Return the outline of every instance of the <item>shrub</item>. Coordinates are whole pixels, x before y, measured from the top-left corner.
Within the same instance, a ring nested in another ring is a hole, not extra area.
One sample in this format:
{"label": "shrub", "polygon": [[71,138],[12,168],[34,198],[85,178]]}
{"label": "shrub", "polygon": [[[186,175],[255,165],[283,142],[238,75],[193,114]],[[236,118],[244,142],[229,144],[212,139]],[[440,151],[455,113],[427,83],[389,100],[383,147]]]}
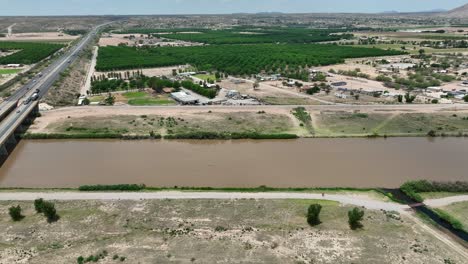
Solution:
{"label": "shrub", "polygon": [[143,184],[139,185],[137,184],[119,184],[117,185],[84,185],[79,187],[80,192],[81,191],[139,191],[144,189],[147,187]]}
{"label": "shrub", "polygon": [[59,217],[56,211],[54,203],[50,202],[43,202],[42,206],[42,210],[47,219],[48,222],[50,223],[55,222],[59,220]]}
{"label": "shrub", "polygon": [[363,226],[361,222],[363,218],[364,214],[364,211],[356,207],[354,208],[348,212],[348,222],[350,226],[351,229],[354,230],[360,228],[364,227]]}
{"label": "shrub", "polygon": [[320,204],[313,204],[309,206],[307,216],[307,222],[310,224],[308,225],[314,226],[320,224],[321,222],[319,217],[322,207]]}
{"label": "shrub", "polygon": [[9,208],[9,214],[11,217],[13,221],[19,221],[23,219],[25,217],[21,214],[22,210],[21,208],[18,204],[18,206],[13,206]]}
{"label": "shrub", "polygon": [[34,202],[34,206],[37,213],[41,213],[43,212],[43,208],[42,210],[44,201],[42,198],[38,198],[40,199],[36,199]]}

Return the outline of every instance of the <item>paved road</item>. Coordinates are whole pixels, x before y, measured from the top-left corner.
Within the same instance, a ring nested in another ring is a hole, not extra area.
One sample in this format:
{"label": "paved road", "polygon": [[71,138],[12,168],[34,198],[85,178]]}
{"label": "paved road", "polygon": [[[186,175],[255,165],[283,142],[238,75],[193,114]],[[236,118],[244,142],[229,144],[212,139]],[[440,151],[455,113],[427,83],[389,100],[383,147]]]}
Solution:
{"label": "paved road", "polygon": [[333,201],[349,205],[362,206],[371,209],[378,210],[397,211],[402,212],[410,206],[376,200],[364,195],[328,194],[322,197],[322,194],[304,193],[283,193],[279,192],[263,193],[222,192],[191,192],[165,191],[163,192],[41,192],[37,193],[31,192],[0,192],[0,201],[16,200],[27,201],[31,201],[39,198],[43,198],[49,200],[139,200],[143,199],[148,200],[175,199],[317,199]]}
{"label": "paved road", "polygon": [[457,195],[459,196],[454,196],[437,199],[428,199],[424,201],[424,205],[425,204],[431,207],[441,207],[449,205],[453,203],[462,202],[467,202],[468,200],[468,195]]}
{"label": "paved road", "polygon": [[[24,97],[30,97],[38,90],[39,98],[45,95],[55,81],[59,78],[59,74],[65,70],[69,65],[70,63],[74,61],[79,53],[93,38],[99,28],[108,24],[108,23],[97,26],[84,37],[72,48],[46,68],[45,70],[28,83],[19,89],[5,101],[0,104],[0,114],[8,110],[8,106]],[[11,131],[12,126],[16,126],[19,121],[24,117],[24,113],[29,113],[34,106],[32,103],[26,104],[20,102],[10,115],[7,116],[0,125],[0,138],[5,138]]]}

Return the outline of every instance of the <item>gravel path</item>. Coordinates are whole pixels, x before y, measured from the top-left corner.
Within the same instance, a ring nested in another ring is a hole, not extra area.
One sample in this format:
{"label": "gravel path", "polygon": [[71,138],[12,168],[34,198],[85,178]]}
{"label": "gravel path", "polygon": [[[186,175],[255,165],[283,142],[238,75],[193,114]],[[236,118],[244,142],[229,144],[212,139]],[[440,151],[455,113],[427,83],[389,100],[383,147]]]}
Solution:
{"label": "gravel path", "polygon": [[454,196],[437,199],[428,199],[424,201],[424,205],[425,204],[431,207],[441,207],[452,204],[452,203],[463,202],[468,201],[468,195],[461,195],[457,196]]}
{"label": "gravel path", "polygon": [[167,191],[163,192],[0,192],[0,201],[30,201],[39,198],[43,198],[47,200],[134,200],[183,199],[317,199],[335,201],[347,205],[363,206],[368,209],[394,211],[403,212],[408,206],[390,202],[379,201],[364,195],[327,194],[323,197],[322,194],[302,193],[282,193],[278,192],[270,193],[252,193],[230,192],[188,192]]}

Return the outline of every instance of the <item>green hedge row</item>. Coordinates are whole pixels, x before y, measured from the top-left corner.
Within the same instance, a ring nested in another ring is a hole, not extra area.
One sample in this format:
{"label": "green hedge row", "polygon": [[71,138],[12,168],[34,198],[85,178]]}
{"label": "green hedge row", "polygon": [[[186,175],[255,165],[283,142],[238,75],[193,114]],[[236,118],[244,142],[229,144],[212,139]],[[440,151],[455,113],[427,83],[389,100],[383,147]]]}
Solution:
{"label": "green hedge row", "polygon": [[21,135],[21,139],[121,139],[128,140],[151,139],[159,139],[163,136],[155,134],[146,136],[144,135],[124,135],[117,133],[90,133],[70,134],[50,133],[52,134],[44,133],[28,133]]}
{"label": "green hedge row", "polygon": [[464,230],[464,227],[462,223],[457,219],[451,215],[444,211],[440,209],[435,208],[433,209],[432,209],[439,217],[450,224],[454,229],[459,230]]}
{"label": "green hedge row", "polygon": [[233,139],[295,139],[299,137],[294,134],[270,134],[248,133],[228,133],[206,132],[190,132],[188,133],[183,133],[170,135],[166,135],[163,139],[226,139],[224,140]]}
{"label": "green hedge row", "polygon": [[145,189],[146,187],[144,184],[140,185],[134,184],[119,184],[117,185],[87,185],[81,186],[79,187],[79,191],[140,191]]}
{"label": "green hedge row", "polygon": [[417,193],[426,192],[468,192],[468,182],[457,181],[453,182],[439,182],[423,180],[417,181],[409,181],[404,183],[399,189],[414,200],[418,202],[422,202],[425,200]]}

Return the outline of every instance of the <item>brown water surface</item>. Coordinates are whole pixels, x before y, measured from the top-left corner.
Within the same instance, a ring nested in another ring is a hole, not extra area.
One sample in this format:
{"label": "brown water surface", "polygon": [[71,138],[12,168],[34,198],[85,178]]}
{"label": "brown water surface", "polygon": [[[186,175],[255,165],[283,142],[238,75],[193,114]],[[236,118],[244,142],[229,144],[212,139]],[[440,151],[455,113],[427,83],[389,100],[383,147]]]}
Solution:
{"label": "brown water surface", "polygon": [[95,140],[71,140],[23,141],[19,144],[0,170],[0,187],[75,187],[86,184],[144,183],[148,186],[201,186],[224,187],[256,187],[262,185],[274,187],[396,187],[408,179],[423,179],[443,181],[456,180],[468,180],[468,138],[454,138],[431,139],[423,138],[391,138],[389,139],[305,139],[282,141],[143,141]]}

